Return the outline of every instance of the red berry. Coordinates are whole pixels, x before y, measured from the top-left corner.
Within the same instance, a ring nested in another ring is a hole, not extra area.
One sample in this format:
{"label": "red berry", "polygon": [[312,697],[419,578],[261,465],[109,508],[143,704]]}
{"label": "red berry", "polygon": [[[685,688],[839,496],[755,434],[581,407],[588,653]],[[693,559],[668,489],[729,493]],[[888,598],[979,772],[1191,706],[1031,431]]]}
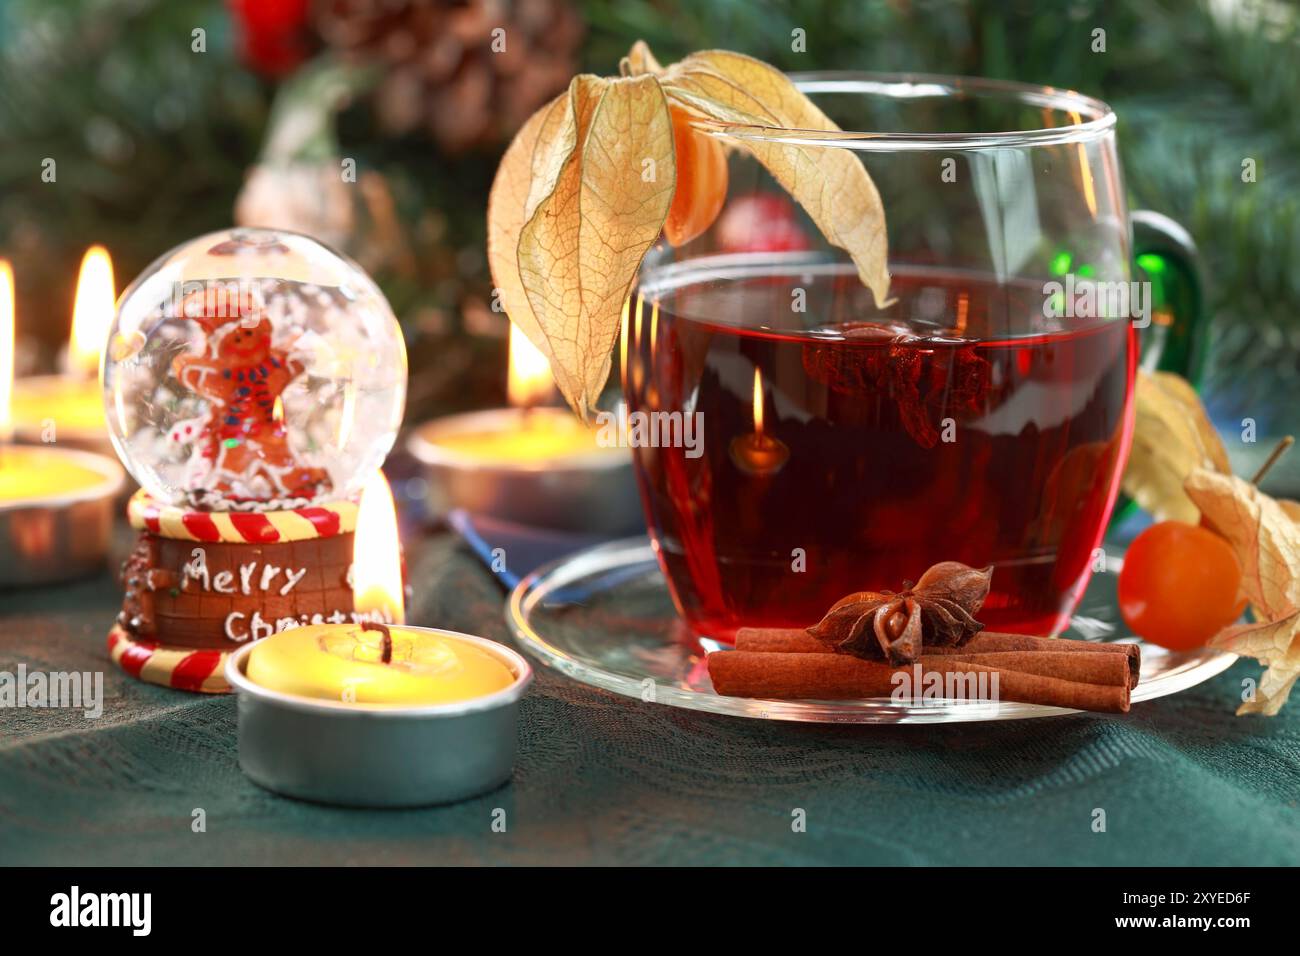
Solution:
{"label": "red berry", "polygon": [[1136,537],[1128,549],[1118,583],[1119,604],[1124,621],[1138,635],[1155,644],[1174,650],[1187,650],[1201,646],[1218,631],[1235,621],[1244,609],[1238,598],[1242,573],[1229,543],[1205,527],[1172,520],[1153,524]]}

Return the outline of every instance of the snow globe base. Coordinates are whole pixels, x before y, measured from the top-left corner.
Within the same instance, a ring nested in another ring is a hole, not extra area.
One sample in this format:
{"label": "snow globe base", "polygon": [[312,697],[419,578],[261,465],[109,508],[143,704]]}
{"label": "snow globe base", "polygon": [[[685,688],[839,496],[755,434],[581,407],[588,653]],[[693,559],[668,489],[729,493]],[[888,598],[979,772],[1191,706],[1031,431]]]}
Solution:
{"label": "snow globe base", "polygon": [[217,692],[229,690],[221,676],[225,654],[246,642],[300,625],[351,621],[354,609],[349,579],[357,505],[348,499],[280,511],[212,512],[162,505],[141,490],[129,501],[128,519],[141,534],[122,571],[124,604],[108,640],[110,657],[127,672],[144,680],[188,690]]}

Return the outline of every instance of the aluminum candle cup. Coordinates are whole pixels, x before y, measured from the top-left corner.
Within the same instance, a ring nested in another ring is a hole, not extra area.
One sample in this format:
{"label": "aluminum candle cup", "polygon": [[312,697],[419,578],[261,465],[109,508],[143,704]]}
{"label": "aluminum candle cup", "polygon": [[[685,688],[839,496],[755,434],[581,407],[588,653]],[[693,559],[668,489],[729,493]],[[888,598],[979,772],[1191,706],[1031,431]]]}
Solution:
{"label": "aluminum candle cup", "polygon": [[94,453],[42,446],[17,445],[0,448],[0,557],[0,587],[36,586],[69,580],[104,570],[109,550],[117,496],[125,484],[125,472],[115,460]]}
{"label": "aluminum candle cup", "polygon": [[[573,437],[572,429],[581,427],[567,410],[540,406],[529,410],[503,408],[439,418],[417,428],[408,439],[408,451],[426,467],[433,510],[438,514],[457,508],[526,525],[570,531],[609,534],[636,533],[645,527],[628,448],[600,447],[588,436]],[[543,448],[530,448],[540,435],[559,435],[561,443],[573,446],[551,455]]]}
{"label": "aluminum candle cup", "polygon": [[291,797],[331,804],[361,807],[417,807],[462,800],[492,790],[510,779],[516,750],[518,702],[534,675],[523,656],[495,642],[455,632],[402,625],[402,630],[441,636],[474,645],[504,664],[515,678],[504,690],[454,703],[427,705],[345,703],[271,690],[250,680],[246,665],[255,643],[247,644],[227,657],[226,678],[238,696],[238,738],[240,766],[253,781],[266,788]]}

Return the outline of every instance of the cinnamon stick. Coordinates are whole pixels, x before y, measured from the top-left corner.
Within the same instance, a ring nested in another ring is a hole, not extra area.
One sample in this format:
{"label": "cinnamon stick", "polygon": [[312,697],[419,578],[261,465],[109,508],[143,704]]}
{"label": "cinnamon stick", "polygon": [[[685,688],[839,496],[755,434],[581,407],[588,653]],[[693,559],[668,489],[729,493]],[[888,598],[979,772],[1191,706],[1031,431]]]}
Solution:
{"label": "cinnamon stick", "polygon": [[[1031,653],[1114,655],[1124,659],[1128,668],[1129,689],[1136,688],[1140,674],[1140,647],[1133,643],[1099,643],[996,632],[982,632],[960,647],[925,647],[924,656],[1002,653]],[[765,653],[827,653],[829,647],[800,628],[742,628],[736,633],[735,650]]]}
{"label": "cinnamon stick", "polygon": [[1129,672],[1129,688],[1135,688],[1139,682],[1141,665],[1141,653],[1139,644],[1128,642],[1093,642],[997,632],[982,632],[961,648],[939,648],[927,649],[927,653],[942,654],[955,654],[1014,652],[1062,652],[1074,654],[1104,654],[1122,656],[1126,661]]}
{"label": "cinnamon stick", "polygon": [[812,636],[805,629],[791,628],[761,628],[745,627],[739,629],[736,634],[734,645],[736,651],[776,653],[827,653],[830,649],[828,644]]}
{"label": "cinnamon stick", "polygon": [[1006,670],[1098,685],[1130,685],[1131,674],[1125,654],[1081,654],[1062,651],[992,651],[994,652],[948,653],[936,655],[946,661],[958,661]]}
{"label": "cinnamon stick", "polygon": [[951,699],[996,699],[1095,711],[1125,713],[1129,708],[1129,688],[1126,681],[1103,685],[992,667],[945,655],[923,656],[917,665],[896,668],[844,654],[799,652],[739,651],[719,651],[708,656],[708,666],[715,690],[721,695],[773,699],[847,699],[891,696],[911,679],[914,697],[932,693],[933,681],[938,680],[938,696]]}

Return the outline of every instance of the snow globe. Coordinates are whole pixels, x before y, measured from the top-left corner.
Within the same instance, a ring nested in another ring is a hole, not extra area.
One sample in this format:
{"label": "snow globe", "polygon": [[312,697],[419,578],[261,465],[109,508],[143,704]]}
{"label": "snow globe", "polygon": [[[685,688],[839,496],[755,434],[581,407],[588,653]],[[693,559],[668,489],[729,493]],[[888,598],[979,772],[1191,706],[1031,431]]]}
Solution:
{"label": "snow globe", "polygon": [[108,642],[113,660],[141,679],[190,690],[226,691],[222,670],[225,653],[240,643],[303,624],[345,620],[352,611],[349,579],[357,494],[393,446],[404,410],[407,370],[402,332],[383,294],[359,266],[306,235],[243,227],[206,235],[176,247],[151,264],[121,296],[100,369],[109,432],[118,456],[142,488],[128,503],[128,519],[141,535],[123,570],[124,604]]}

